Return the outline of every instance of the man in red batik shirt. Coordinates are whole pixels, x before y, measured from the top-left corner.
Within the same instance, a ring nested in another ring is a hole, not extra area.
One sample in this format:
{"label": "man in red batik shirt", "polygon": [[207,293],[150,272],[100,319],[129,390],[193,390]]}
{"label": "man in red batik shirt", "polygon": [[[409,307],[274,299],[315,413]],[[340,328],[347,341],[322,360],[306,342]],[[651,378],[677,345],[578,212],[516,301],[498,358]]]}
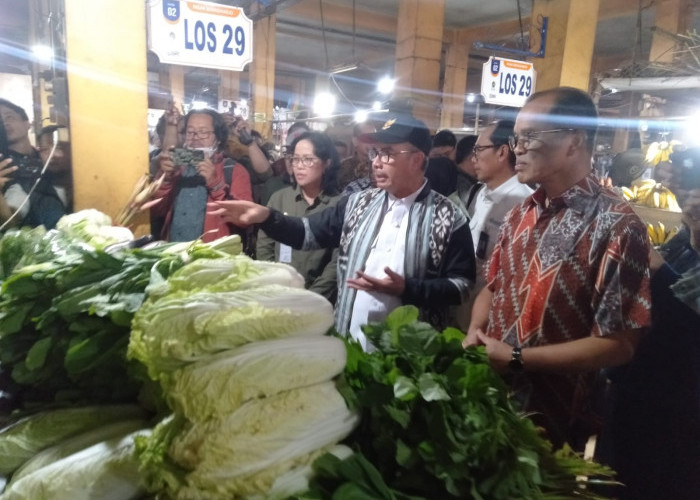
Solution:
{"label": "man in red batik shirt", "polygon": [[582,450],[588,437],[599,430],[601,419],[595,409],[602,369],[626,363],[632,358],[642,330],[650,324],[649,243],[645,227],[626,202],[611,191],[600,186],[592,171],[591,163],[598,113],[588,94],[573,88],[557,88],[534,94],[518,114],[510,144],[517,157],[515,171],[520,182],[539,185],[535,192],[506,216],[487,270],[487,286],[476,298],[464,346],[484,344],[493,367],[502,372],[511,371],[515,396],[544,428],[555,445],[567,442],[575,449]]}

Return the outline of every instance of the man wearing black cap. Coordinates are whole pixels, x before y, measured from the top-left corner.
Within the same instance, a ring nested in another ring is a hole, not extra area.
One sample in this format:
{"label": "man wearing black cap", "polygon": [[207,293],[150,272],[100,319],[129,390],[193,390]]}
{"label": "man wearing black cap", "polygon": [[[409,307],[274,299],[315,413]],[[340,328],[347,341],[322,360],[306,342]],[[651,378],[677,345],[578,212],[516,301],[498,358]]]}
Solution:
{"label": "man wearing black cap", "polygon": [[422,319],[440,328],[446,325],[447,306],[461,304],[467,297],[475,276],[475,264],[470,232],[466,218],[447,198],[431,190],[424,176],[426,161],[431,146],[429,130],[422,122],[409,115],[393,114],[377,132],[363,135],[359,139],[372,145],[369,153],[377,187],[347,197],[336,206],[305,218],[292,218],[259,205],[238,201],[222,201],[215,204],[215,213],[236,224],[259,224],[269,236],[292,247],[307,250],[322,247],[339,247],[338,270],[339,295],[336,307],[336,328],[340,334],[349,334],[361,342],[365,349],[372,349],[360,328],[364,324],[383,320],[392,310],[401,305],[412,304],[419,308]]}

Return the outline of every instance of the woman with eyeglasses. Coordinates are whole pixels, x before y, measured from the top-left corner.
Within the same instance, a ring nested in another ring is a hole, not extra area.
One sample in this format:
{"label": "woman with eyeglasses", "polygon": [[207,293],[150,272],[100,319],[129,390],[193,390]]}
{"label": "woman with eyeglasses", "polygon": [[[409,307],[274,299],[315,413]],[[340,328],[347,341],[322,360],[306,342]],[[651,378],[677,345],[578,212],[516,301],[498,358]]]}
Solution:
{"label": "woman with eyeglasses", "polygon": [[[337,178],[340,161],[332,139],[324,134],[316,132],[306,132],[297,138],[291,145],[292,155],[290,159],[293,177],[292,185],[275,192],[271,196],[267,206],[290,216],[302,217],[314,213],[323,211],[327,207],[336,205],[340,198],[338,191]],[[306,288],[324,296],[334,304],[337,295],[336,268],[337,249],[322,249],[310,251],[295,250],[289,246],[276,242],[260,230],[257,245],[257,259],[289,263],[304,277]]]}
{"label": "woman with eyeglasses", "polygon": [[220,114],[210,109],[191,110],[185,117],[185,154],[190,160],[179,159],[173,154],[162,154],[160,158],[160,170],[157,175],[164,177],[162,185],[155,198],[163,198],[151,210],[153,215],[166,217],[161,238],[170,241],[190,241],[200,238],[206,242],[235,233],[245,234],[244,230],[229,226],[218,217],[207,214],[207,203],[229,199],[253,201],[250,177],[245,167],[225,158],[222,151],[227,142],[228,128]]}

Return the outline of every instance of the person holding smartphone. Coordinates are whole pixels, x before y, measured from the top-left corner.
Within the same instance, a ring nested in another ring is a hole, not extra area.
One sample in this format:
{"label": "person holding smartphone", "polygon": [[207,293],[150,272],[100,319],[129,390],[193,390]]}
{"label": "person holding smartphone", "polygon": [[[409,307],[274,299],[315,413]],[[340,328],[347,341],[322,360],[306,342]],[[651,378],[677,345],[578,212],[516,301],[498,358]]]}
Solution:
{"label": "person holding smartphone", "polygon": [[[210,241],[239,231],[216,217],[207,214],[207,203],[229,199],[252,201],[250,176],[243,166],[225,158],[222,151],[228,140],[228,127],[219,113],[210,109],[197,109],[189,112],[184,118],[185,140],[185,148],[203,152],[203,160],[185,165],[176,165],[170,154],[160,155],[158,177],[164,177],[162,185],[155,197],[163,199],[151,209],[153,215],[165,217],[161,238],[170,241],[188,241],[200,238],[204,241]],[[226,174],[225,170],[230,170],[230,176]]]}

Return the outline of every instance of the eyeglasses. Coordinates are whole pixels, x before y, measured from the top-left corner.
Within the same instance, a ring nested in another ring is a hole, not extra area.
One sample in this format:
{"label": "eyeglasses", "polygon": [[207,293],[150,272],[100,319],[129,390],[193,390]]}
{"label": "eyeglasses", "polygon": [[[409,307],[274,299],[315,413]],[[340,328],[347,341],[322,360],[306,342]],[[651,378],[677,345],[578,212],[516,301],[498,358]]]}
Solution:
{"label": "eyeglasses", "polygon": [[311,168],[319,158],[311,156],[304,157],[291,157],[290,160],[293,167],[299,168],[303,167],[304,168]]}
{"label": "eyeglasses", "polygon": [[567,132],[571,132],[577,130],[570,128],[562,128],[558,129],[554,129],[534,131],[526,133],[521,136],[516,134],[509,136],[508,143],[513,152],[519,145],[525,150],[533,149],[529,147],[532,141],[542,141],[538,136],[546,133]]}
{"label": "eyeglasses", "polygon": [[415,150],[387,151],[379,151],[375,149],[370,149],[368,152],[368,157],[370,161],[374,161],[377,157],[381,163],[389,163],[393,157],[399,154],[412,153],[416,153],[421,151]]}
{"label": "eyeglasses", "polygon": [[477,156],[483,151],[487,149],[500,147],[500,145],[492,144],[488,145],[482,145],[474,146],[472,150],[472,154],[473,153],[475,157]]}
{"label": "eyeglasses", "polygon": [[194,138],[203,139],[207,139],[215,132],[212,130],[186,130],[185,134],[188,139],[196,139]]}

